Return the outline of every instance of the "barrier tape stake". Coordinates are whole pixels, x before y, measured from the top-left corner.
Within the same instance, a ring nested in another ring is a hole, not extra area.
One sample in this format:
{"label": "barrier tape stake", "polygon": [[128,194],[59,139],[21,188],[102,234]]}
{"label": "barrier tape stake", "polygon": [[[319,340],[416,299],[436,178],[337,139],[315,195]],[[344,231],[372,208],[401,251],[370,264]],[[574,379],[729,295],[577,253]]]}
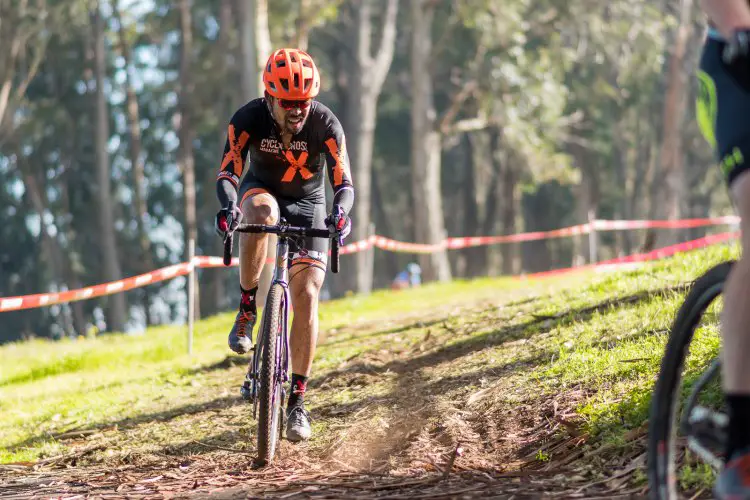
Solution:
{"label": "barrier tape stake", "polygon": [[193,346],[193,341],[195,298],[195,241],[192,237],[189,241],[188,252],[189,272],[187,276],[188,282],[187,290],[188,298],[188,317],[187,321],[188,325],[188,336],[187,340],[188,354],[192,356]]}
{"label": "barrier tape stake", "polygon": [[589,241],[589,253],[590,263],[595,264],[598,260],[597,236],[595,216],[595,213],[593,209],[589,209],[588,213],[588,217],[589,227],[590,228],[588,237]]}
{"label": "barrier tape stake", "polygon": [[[369,294],[372,291],[374,279],[374,275],[375,249],[374,245],[371,244],[366,254],[366,268],[365,272],[367,273],[365,280],[366,280],[365,293]],[[367,237],[369,241],[375,234],[375,225],[371,221],[368,227]]]}

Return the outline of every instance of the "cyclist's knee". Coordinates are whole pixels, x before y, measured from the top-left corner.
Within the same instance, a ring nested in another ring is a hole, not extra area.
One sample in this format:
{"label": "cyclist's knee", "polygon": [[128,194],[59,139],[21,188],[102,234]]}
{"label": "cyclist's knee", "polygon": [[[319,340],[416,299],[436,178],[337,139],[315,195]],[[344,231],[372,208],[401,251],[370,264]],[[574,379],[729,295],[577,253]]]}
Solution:
{"label": "cyclist's knee", "polygon": [[293,285],[295,298],[297,302],[301,301],[306,304],[312,304],[318,301],[323,282],[322,273],[310,272],[304,277],[300,276]]}
{"label": "cyclist's knee", "polygon": [[245,222],[256,224],[265,224],[272,225],[277,223],[279,219],[279,208],[275,199],[269,193],[263,193],[247,198],[243,203],[242,208],[245,218]]}

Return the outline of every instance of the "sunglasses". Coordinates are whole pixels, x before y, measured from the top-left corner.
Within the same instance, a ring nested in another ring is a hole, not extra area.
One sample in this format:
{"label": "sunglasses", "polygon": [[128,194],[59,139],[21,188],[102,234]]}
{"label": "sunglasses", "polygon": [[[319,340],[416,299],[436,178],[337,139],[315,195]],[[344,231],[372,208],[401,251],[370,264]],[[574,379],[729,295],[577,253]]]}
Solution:
{"label": "sunglasses", "polygon": [[286,110],[290,110],[296,108],[302,109],[306,109],[310,107],[313,99],[302,100],[298,100],[278,99],[280,107]]}

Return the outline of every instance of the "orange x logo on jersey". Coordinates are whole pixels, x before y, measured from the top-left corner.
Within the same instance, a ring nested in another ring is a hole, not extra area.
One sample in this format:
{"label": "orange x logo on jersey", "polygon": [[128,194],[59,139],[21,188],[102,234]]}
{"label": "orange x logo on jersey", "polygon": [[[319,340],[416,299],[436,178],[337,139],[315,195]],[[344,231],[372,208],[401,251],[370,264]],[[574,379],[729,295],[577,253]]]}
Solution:
{"label": "orange x logo on jersey", "polygon": [[329,138],[325,143],[335,161],[335,164],[333,168],[334,178],[334,187],[338,187],[343,183],[345,174],[350,179],[352,178],[345,162],[346,149],[346,145],[343,139],[340,148],[334,138]]}
{"label": "orange x logo on jersey", "polygon": [[313,177],[312,172],[306,168],[305,164],[308,157],[308,152],[301,152],[299,159],[296,159],[291,151],[286,151],[285,156],[290,165],[286,171],[282,179],[282,182],[291,182],[294,178],[297,171],[299,171],[303,179],[307,180]]}
{"label": "orange x logo on jersey", "polygon": [[244,131],[240,134],[239,140],[236,139],[234,126],[230,124],[228,130],[229,149],[225,156],[221,166],[222,171],[231,161],[233,164],[233,171],[238,177],[242,175],[243,169],[243,163],[242,151],[249,138],[249,134]]}

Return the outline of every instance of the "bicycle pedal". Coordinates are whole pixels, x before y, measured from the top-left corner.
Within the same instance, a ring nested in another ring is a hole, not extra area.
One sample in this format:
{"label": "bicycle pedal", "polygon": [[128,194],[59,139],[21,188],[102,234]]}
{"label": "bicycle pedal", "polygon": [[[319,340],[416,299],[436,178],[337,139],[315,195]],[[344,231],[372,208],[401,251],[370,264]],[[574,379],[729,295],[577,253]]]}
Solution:
{"label": "bicycle pedal", "polygon": [[703,406],[695,406],[691,411],[688,420],[691,429],[724,431],[728,425],[729,422],[728,415],[715,411]]}
{"label": "bicycle pedal", "polygon": [[247,386],[243,384],[240,389],[241,396],[243,400],[248,401],[253,401],[253,396],[251,387]]}
{"label": "bicycle pedal", "polygon": [[728,437],[727,433],[728,421],[728,417],[725,413],[718,412],[702,406],[696,406],[691,411],[688,418],[688,428],[686,434],[688,438],[690,448],[703,457],[710,457],[710,462],[714,462],[719,457],[723,454]]}

